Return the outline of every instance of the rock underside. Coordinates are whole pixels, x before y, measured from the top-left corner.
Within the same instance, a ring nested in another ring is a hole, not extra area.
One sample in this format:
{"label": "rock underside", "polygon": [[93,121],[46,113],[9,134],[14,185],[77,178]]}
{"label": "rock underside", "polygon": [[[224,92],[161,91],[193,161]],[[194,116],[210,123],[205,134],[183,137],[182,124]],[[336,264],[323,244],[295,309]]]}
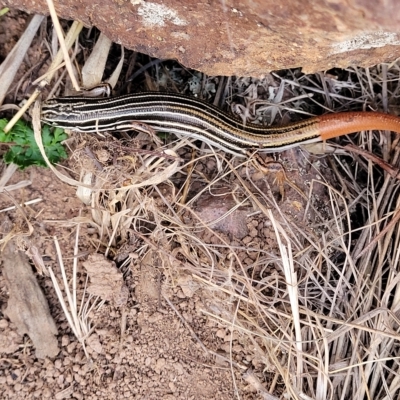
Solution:
{"label": "rock underside", "polygon": [[[96,26],[112,40],[134,50],[159,58],[177,60],[186,66],[213,75],[260,76],[273,70],[297,67],[302,67],[304,72],[309,73],[335,67],[346,67],[351,65],[368,66],[387,61],[395,60],[400,54],[400,13],[395,0],[337,0],[325,1],[303,0],[292,1],[256,0],[249,2],[241,0],[208,1],[178,0],[147,1],[137,0],[126,1],[122,0],[65,0],[54,5],[60,18],[80,20],[87,26]],[[46,0],[6,0],[9,6],[33,13],[48,14]]]}

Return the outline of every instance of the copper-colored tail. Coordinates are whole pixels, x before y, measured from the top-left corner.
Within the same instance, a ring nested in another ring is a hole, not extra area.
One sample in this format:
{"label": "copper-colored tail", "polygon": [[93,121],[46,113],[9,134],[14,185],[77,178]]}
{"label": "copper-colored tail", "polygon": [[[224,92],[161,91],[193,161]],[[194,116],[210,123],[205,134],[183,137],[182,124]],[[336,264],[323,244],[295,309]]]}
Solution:
{"label": "copper-colored tail", "polygon": [[325,140],[351,133],[367,130],[385,130],[400,133],[400,117],[388,114],[376,112],[342,112],[344,113],[329,114],[317,117],[318,128],[320,131],[321,139]]}

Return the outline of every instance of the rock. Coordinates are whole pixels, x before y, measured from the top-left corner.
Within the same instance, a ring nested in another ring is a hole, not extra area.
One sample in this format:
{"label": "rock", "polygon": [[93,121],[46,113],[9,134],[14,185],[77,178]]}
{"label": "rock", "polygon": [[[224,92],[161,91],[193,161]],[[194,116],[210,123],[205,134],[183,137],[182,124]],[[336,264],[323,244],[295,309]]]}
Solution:
{"label": "rock", "polygon": [[[244,207],[244,206],[237,208],[236,199],[226,190],[227,194],[218,194],[219,190],[215,190],[215,195],[207,193],[203,194],[196,204],[196,211],[199,218],[202,222],[208,225],[211,229],[215,229],[230,235],[235,238],[242,239],[248,235],[249,231],[247,225],[247,216],[249,212],[249,207]],[[222,188],[221,193],[224,191]]]}
{"label": "rock", "polygon": [[[396,0],[335,0],[322,2],[313,0],[292,1],[256,0],[249,2],[242,0],[229,0],[217,2],[188,0],[183,2],[178,0],[149,1],[139,0],[122,1],[106,0],[65,0],[55,4],[59,17],[78,20],[89,26],[94,25],[115,42],[122,43],[125,47],[163,59],[176,59],[187,67],[199,70],[211,75],[259,76],[272,70],[296,67],[303,67],[304,72],[310,73],[334,67],[346,67],[350,65],[368,66],[400,57],[400,9]],[[7,5],[30,12],[48,14],[46,0],[5,0]]]}

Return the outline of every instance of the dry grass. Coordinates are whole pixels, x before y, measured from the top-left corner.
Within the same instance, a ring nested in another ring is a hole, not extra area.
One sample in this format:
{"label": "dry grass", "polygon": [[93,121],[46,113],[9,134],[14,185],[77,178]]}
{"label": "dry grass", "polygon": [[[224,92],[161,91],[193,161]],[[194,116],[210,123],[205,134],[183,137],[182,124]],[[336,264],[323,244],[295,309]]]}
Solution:
{"label": "dry grass", "polygon": [[[370,160],[357,156],[342,158],[339,143],[327,162],[337,184],[323,181],[311,182],[303,222],[286,215],[278,201],[259,192],[246,164],[227,160],[221,152],[211,152],[187,158],[181,148],[189,143],[179,142],[162,153],[155,143],[150,143],[146,154],[134,149],[132,141],[125,145],[110,141],[104,146],[97,138],[90,138],[87,147],[95,151],[96,157],[80,149],[74,152],[74,174],[82,177],[75,185],[89,187],[88,197],[93,215],[73,221],[89,223],[97,229],[99,240],[93,247],[111,255],[128,236],[136,238],[137,250],[133,262],[140,262],[149,252],[157,251],[162,261],[166,287],[176,285],[177,272],[186,271],[208,296],[209,306],[201,313],[227,327],[254,351],[254,375],[250,365],[230,359],[233,379],[237,371],[247,372],[242,376],[266,398],[327,399],[395,399],[400,393],[398,353],[399,325],[399,281],[398,268],[400,231],[397,221],[385,229],[398,214],[398,182],[375,167]],[[284,121],[295,114],[310,115],[316,112],[371,108],[396,113],[395,105],[400,89],[400,63],[384,64],[367,70],[354,68],[339,72],[345,77],[337,80],[333,74],[302,75],[297,71],[269,75],[262,80],[243,78],[223,80],[202,76],[203,87],[219,81],[217,103],[221,105],[239,95],[244,99],[239,105],[230,104],[233,111],[240,111],[246,121]],[[229,187],[234,198],[240,193],[244,199],[237,204],[252,203],[257,223],[269,226],[274,247],[257,240],[254,244],[238,243],[214,230],[209,222],[201,220],[195,210],[195,202],[203,193],[215,191],[222,184]],[[397,165],[399,156],[398,138],[386,133],[363,132],[346,139],[368,151],[378,153],[390,164]],[[75,312],[69,319],[82,343],[90,329],[79,318],[76,300],[69,294],[70,307]],[[100,169],[93,160],[106,148],[118,153],[117,162]],[[82,185],[84,171],[90,170],[90,183]],[[253,263],[245,262],[243,256],[251,252]],[[210,175],[207,162],[214,166],[216,173]],[[200,189],[195,193],[188,190],[195,183]],[[153,85],[160,86],[159,76],[154,78]],[[187,161],[180,163],[178,154]],[[175,184],[179,175],[180,189]],[[325,195],[321,200],[321,184]],[[309,162],[306,153],[302,162]]]}
{"label": "dry grass", "polygon": [[[207,156],[217,159],[218,173],[210,181],[196,171],[187,176],[187,185],[196,180],[202,180],[204,187],[185,204],[181,202],[181,191],[176,190],[171,180],[163,180],[163,190],[156,184],[142,188],[113,189],[112,168],[107,170],[108,179],[97,176],[97,181],[108,182],[107,198],[99,193],[93,198],[92,208],[98,215],[94,218],[104,242],[109,246],[117,245],[116,238],[125,239],[128,233],[136,236],[140,244],[139,259],[155,249],[160,253],[169,285],[173,285],[177,270],[186,271],[209,293],[213,306],[202,311],[205,315],[218,321],[240,336],[252,348],[264,371],[264,380],[260,383],[265,393],[286,394],[292,398],[338,399],[393,398],[399,393],[397,350],[398,330],[398,250],[399,232],[397,223],[374,241],[392,219],[397,208],[397,181],[375,170],[372,163],[356,156],[352,159],[332,155],[329,162],[341,187],[340,192],[328,183],[318,182],[310,186],[308,209],[315,207],[314,187],[324,184],[326,188],[324,218],[297,223],[280,211],[280,204],[270,199],[261,199],[239,175],[240,165],[234,167],[218,153]],[[310,91],[318,95],[319,107],[337,111],[359,108],[360,104],[375,99],[374,108],[389,108],[397,94],[398,64],[389,68],[383,65],[367,71],[359,69],[349,70],[349,80],[345,85],[326,75],[282,79],[277,94],[294,95],[294,101],[263,101],[250,97],[246,110],[250,116],[255,103],[269,115],[278,115],[303,107],[304,113],[316,106],[310,102]],[[214,231],[207,222],[199,219],[192,207],[201,193],[214,190],[226,178],[242,184],[248,201],[257,206],[259,221],[270,221],[277,245],[273,251],[264,249],[262,245],[257,248],[237,248],[226,236]],[[350,138],[368,151],[382,152],[382,158],[396,166],[398,154],[391,141],[391,135],[373,136],[368,132]],[[244,265],[242,251],[258,252],[253,265]],[[246,88],[246,93],[255,93],[266,81],[256,81]],[[279,272],[271,276],[257,272],[272,265]],[[153,226],[149,234],[142,234],[143,221],[151,221]],[[232,369],[248,369],[245,364],[232,362]],[[377,100],[373,90],[392,95]],[[235,81],[236,87],[228,87],[223,90],[229,92],[241,86],[241,79]],[[188,165],[182,165],[175,171],[184,174]],[[204,230],[213,237],[212,243],[204,238]],[[201,158],[191,163],[202,163]]]}

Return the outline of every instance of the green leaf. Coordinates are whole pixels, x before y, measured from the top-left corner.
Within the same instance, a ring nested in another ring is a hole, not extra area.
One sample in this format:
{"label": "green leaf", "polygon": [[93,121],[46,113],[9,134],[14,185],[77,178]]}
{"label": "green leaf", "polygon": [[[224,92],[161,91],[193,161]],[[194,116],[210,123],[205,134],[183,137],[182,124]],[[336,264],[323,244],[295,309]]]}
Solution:
{"label": "green leaf", "polygon": [[0,142],[4,143],[7,142],[8,142],[8,135],[1,130],[0,131]]}
{"label": "green leaf", "polygon": [[3,131],[3,129],[4,129],[8,122],[6,119],[0,119],[0,130]]}
{"label": "green leaf", "polygon": [[2,16],[6,14],[9,10],[9,8],[7,7],[5,7],[1,9],[0,12],[0,16]]}
{"label": "green leaf", "polygon": [[[9,121],[2,119],[0,121],[0,142],[7,143],[15,143],[4,156],[5,163],[15,163],[22,169],[32,165],[47,166],[42,156],[34,138],[34,132],[24,121],[18,121],[11,131],[7,134],[4,133],[4,128]],[[61,142],[68,137],[61,128],[51,128],[45,124],[42,129],[42,140],[46,155],[51,163],[56,163],[68,157],[66,152]]]}
{"label": "green leaf", "polygon": [[54,131],[54,137],[57,142],[61,142],[67,139],[68,136],[67,135],[64,131],[64,129],[60,128],[55,128]]}

